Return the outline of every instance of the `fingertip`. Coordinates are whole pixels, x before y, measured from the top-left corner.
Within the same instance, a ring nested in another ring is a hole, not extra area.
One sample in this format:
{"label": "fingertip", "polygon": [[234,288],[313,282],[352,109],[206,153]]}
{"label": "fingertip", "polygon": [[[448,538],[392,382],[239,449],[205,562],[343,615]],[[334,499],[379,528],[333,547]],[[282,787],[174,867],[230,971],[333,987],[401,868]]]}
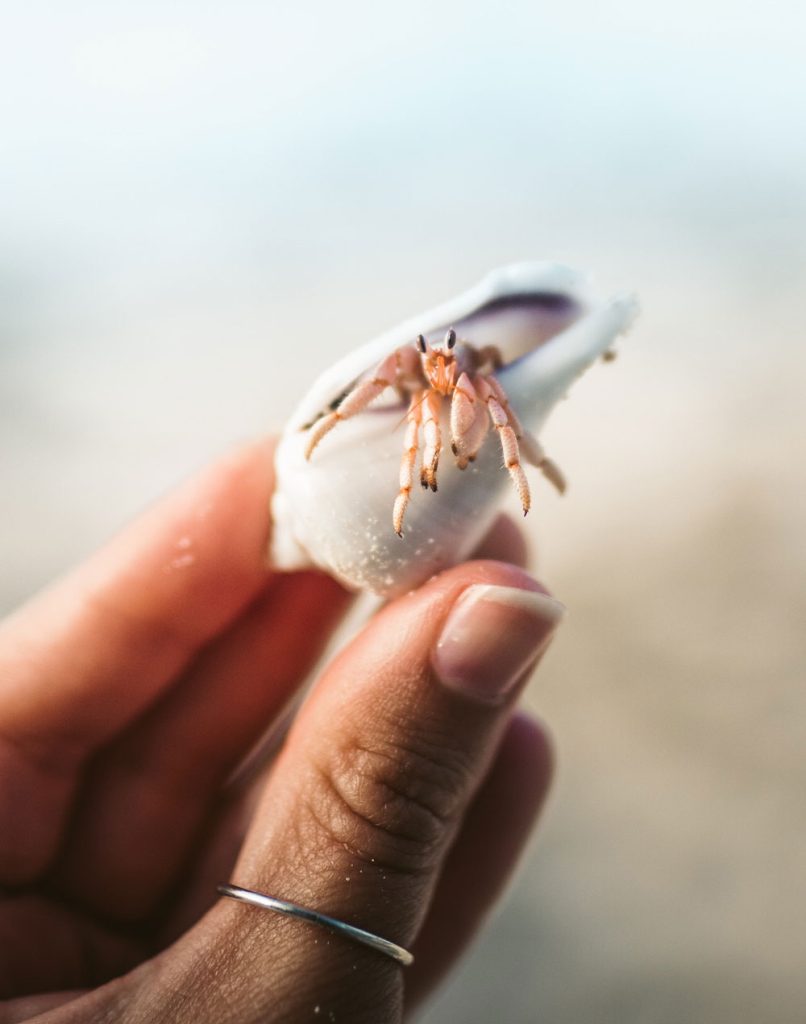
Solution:
{"label": "fingertip", "polygon": [[511,517],[502,513],[496,519],[474,553],[475,559],[500,561],[524,568],[530,563],[530,549],[525,537],[521,528]]}
{"label": "fingertip", "polygon": [[490,585],[539,592],[549,597],[553,596],[545,585],[537,579],[524,567],[505,559],[494,559],[487,557],[476,557],[472,560],[445,570],[430,580],[415,593],[427,598],[438,595],[448,599],[448,605],[457,599],[466,588],[476,585]]}
{"label": "fingertip", "polygon": [[554,778],[556,765],[556,746],[546,723],[519,708],[510,719],[497,756],[513,778],[524,780],[525,798],[529,815],[534,816],[543,804]]}

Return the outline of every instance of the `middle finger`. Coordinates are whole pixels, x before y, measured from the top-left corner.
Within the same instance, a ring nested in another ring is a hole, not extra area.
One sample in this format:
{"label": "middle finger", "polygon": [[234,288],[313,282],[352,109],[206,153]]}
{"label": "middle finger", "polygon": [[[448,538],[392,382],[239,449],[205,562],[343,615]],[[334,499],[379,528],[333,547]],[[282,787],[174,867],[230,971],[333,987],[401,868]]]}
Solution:
{"label": "middle finger", "polygon": [[349,596],[333,579],[308,571],[291,576],[277,576],[230,629],[208,647],[166,696],[93,761],[74,816],[58,873],[59,886],[91,908],[120,921],[146,918],[165,896],[188,857],[210,809],[229,775],[285,706],[316,661],[349,602]]}

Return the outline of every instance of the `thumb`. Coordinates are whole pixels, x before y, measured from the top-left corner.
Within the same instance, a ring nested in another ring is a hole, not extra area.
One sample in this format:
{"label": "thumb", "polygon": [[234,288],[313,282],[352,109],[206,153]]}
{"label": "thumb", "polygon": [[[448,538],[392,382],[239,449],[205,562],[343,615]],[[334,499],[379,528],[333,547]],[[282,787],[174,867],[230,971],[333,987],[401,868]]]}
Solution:
{"label": "thumb", "polygon": [[[427,912],[447,852],[473,796],[488,769],[520,688],[558,623],[563,608],[522,571],[500,563],[470,563],[442,575],[418,591],[387,606],[330,666],[301,712],[271,778],[232,882],[336,917],[407,947],[413,942]],[[224,899],[199,927],[208,942],[220,947],[227,994],[227,1020],[315,1020],[314,1007],[328,1019],[378,1023],[402,1019],[404,969],[381,954],[307,923]]]}

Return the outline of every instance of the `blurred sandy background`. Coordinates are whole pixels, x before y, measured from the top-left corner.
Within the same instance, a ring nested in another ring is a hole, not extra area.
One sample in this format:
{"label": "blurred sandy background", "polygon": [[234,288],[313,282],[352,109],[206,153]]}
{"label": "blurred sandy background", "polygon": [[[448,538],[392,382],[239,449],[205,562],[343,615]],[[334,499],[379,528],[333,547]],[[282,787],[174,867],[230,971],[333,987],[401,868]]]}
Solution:
{"label": "blurred sandy background", "polygon": [[505,905],[453,983],[423,1016],[423,1022],[648,1024],[801,1021],[806,1015],[806,766],[804,465],[804,286],[806,282],[806,82],[801,5],[682,0],[664,11],[635,0],[569,3],[543,14],[530,3],[498,3],[479,13],[460,3],[312,4],[55,4],[11,1],[0,14],[0,602],[7,609],[87,552],[171,484],[238,439],[280,424],[315,372],[361,340],[473,283],[489,267],[520,258],[554,258],[593,270],[604,289],[635,288],[645,311],[614,365],[594,368],[555,415],[544,441],[573,484],[562,501],[539,483],[530,528],[539,539],[541,574],[570,608],[570,618],[528,699],[555,734],[561,766],[545,824]]}

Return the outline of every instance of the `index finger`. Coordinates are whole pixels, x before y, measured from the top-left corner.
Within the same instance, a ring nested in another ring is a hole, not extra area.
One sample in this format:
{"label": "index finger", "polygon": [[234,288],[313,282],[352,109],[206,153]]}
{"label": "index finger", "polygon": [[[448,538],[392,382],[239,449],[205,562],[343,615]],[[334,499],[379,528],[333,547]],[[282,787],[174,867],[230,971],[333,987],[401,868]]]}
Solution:
{"label": "index finger", "polygon": [[272,441],[262,441],[241,447],[159,503],[78,569],[56,583],[0,624],[0,736],[21,747],[56,746],[63,754],[80,756],[107,740],[148,706],[189,662],[196,652],[232,622],[270,581],[266,557],[269,527],[269,500],[273,484]]}

